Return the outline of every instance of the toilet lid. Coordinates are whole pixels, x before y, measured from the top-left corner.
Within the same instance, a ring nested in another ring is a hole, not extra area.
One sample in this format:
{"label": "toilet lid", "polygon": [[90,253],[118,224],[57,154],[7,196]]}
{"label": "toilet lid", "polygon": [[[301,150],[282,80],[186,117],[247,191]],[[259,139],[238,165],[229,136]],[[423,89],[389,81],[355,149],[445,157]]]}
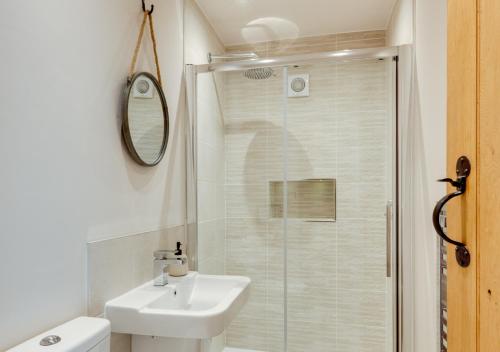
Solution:
{"label": "toilet lid", "polygon": [[7,352],[86,352],[110,335],[110,324],[108,320],[99,318],[85,317],[79,317],[75,319],[42,333],[19,345],[8,350]]}

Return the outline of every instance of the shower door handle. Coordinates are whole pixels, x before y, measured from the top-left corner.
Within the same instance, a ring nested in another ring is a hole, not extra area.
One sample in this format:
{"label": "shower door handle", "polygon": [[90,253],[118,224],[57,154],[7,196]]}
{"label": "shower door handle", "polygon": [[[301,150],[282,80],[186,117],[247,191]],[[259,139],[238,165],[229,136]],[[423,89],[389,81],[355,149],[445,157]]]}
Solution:
{"label": "shower door handle", "polygon": [[385,212],[386,218],[386,277],[389,278],[392,276],[392,201],[388,201],[386,205],[386,214]]}
{"label": "shower door handle", "polygon": [[445,241],[456,246],[455,256],[459,265],[463,267],[468,267],[470,263],[470,254],[465,244],[454,240],[446,235],[440,223],[440,217],[442,209],[448,201],[465,193],[467,177],[470,173],[471,165],[467,157],[463,156],[457,160],[456,168],[457,180],[453,180],[449,178],[440,179],[438,182],[448,182],[457,189],[455,192],[448,194],[438,201],[433,212],[433,225],[438,235]]}

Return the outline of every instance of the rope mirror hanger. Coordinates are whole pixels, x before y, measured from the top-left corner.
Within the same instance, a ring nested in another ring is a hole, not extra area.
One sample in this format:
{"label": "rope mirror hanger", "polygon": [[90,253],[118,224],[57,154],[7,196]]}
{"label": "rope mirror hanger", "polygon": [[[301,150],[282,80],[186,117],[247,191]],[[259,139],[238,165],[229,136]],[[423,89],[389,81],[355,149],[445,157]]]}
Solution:
{"label": "rope mirror hanger", "polygon": [[158,57],[157,48],[156,38],[154,30],[153,19],[152,14],[154,10],[154,5],[151,5],[150,9],[146,10],[145,4],[144,0],[142,0],[142,9],[144,14],[142,23],[140,29],[136,44],[133,55],[132,61],[129,70],[128,79],[129,83],[135,72],[135,68],[137,61],[138,54],[140,50],[142,40],[144,33],[146,22],[149,22],[150,33],[153,49],[156,70],[157,80],[162,88],[162,82]]}

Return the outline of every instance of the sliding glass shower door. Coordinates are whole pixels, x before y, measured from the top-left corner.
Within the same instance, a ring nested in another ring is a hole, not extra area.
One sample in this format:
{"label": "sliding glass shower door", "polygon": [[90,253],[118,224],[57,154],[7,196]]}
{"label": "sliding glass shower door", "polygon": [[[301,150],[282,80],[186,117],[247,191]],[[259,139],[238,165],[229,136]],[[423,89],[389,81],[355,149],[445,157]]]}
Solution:
{"label": "sliding glass shower door", "polygon": [[[352,351],[383,352],[392,350],[392,320],[393,308],[392,281],[388,276],[388,232],[392,227],[387,218],[391,213],[390,205],[393,199],[394,161],[393,104],[393,63],[391,59],[338,62],[295,66],[287,69],[286,162],[285,180],[288,184],[288,212],[286,220],[287,256],[287,351]],[[293,90],[294,86],[304,87],[302,96]],[[300,85],[297,80],[306,82]]]}
{"label": "sliding glass shower door", "polygon": [[396,150],[394,100],[395,94],[394,61],[389,58],[357,61],[311,63],[289,66],[203,73],[196,74],[194,146],[197,205],[196,229],[198,271],[203,273],[249,276],[252,281],[250,300],[224,333],[212,342],[212,351],[251,351],[386,352],[394,350],[395,280],[396,217],[392,206],[396,198]]}

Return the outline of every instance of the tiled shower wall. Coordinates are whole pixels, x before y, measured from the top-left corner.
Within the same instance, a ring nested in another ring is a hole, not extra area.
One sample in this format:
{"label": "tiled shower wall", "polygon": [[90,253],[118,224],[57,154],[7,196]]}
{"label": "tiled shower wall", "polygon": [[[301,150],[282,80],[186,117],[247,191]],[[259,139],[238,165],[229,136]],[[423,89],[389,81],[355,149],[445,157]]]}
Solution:
{"label": "tiled shower wall", "polygon": [[[189,222],[197,220],[197,249],[198,270],[203,273],[212,274],[224,274],[225,245],[224,176],[224,126],[222,113],[223,95],[224,91],[223,76],[217,73],[211,73],[204,75],[199,75],[197,82],[197,99],[196,103],[197,115],[197,148],[196,152],[197,168],[197,219],[193,218]],[[186,61],[190,64],[202,64],[207,63],[207,52],[219,53],[224,52],[224,47],[211,26],[194,0],[185,0],[185,35]],[[195,247],[193,239],[189,238],[193,249]],[[191,234],[191,225],[187,229]]]}
{"label": "tiled shower wall", "polygon": [[224,125],[222,113],[223,85],[222,76],[213,73],[205,75],[199,75],[197,83],[198,95],[197,107],[198,111],[198,137],[197,142],[198,166],[198,251],[199,271],[208,274],[224,274],[225,246],[225,210],[224,187],[225,163],[224,136]]}
{"label": "tiled shower wall", "polygon": [[[198,128],[197,151],[198,160],[197,183],[198,190],[197,199],[198,210],[197,255],[199,272],[205,274],[217,274],[221,275],[225,273],[225,209],[224,188],[225,162],[224,139],[224,124],[222,114],[223,77],[215,73],[205,75],[200,75],[197,82],[198,98],[197,106],[198,112]],[[225,335],[222,334],[212,340],[211,352],[221,352],[225,345]]]}
{"label": "tiled shower wall", "polygon": [[[390,197],[388,182],[390,133],[388,124],[391,118],[388,64],[385,60],[304,66],[290,69],[289,74],[310,73],[310,96],[306,98],[289,98],[286,134],[288,142],[288,179],[333,178],[337,180],[337,221],[317,223],[293,219],[287,223],[288,251],[288,290],[287,331],[289,351],[357,351],[384,352],[387,328],[386,321],[388,312],[385,270],[385,206]],[[226,274],[245,275],[252,278],[252,292],[250,301],[226,332],[227,346],[264,351],[282,351],[284,342],[284,264],[284,225],[282,220],[270,218],[269,182],[283,180],[283,78],[281,69],[277,69],[274,76],[267,80],[248,80],[240,72],[226,73],[224,83],[225,169],[225,270]]]}
{"label": "tiled shower wall", "polygon": [[245,78],[241,72],[225,74],[225,103],[224,108],[225,130],[226,172],[225,187],[226,209],[226,274],[249,276],[252,280],[251,296],[248,303],[226,332],[226,345],[261,351],[283,351],[283,305],[284,301],[283,280],[284,271],[283,260],[283,241],[282,221],[270,219],[270,212],[267,182],[283,180],[282,114],[283,110],[282,81],[281,74],[266,80],[250,80]]}
{"label": "tiled shower wall", "polygon": [[234,45],[225,48],[227,52],[245,52],[252,51],[262,57],[288,55],[340,50],[359,48],[372,48],[385,46],[385,30],[378,30],[376,31],[370,31],[343,33],[308,37],[301,37],[293,39],[282,40]]}

